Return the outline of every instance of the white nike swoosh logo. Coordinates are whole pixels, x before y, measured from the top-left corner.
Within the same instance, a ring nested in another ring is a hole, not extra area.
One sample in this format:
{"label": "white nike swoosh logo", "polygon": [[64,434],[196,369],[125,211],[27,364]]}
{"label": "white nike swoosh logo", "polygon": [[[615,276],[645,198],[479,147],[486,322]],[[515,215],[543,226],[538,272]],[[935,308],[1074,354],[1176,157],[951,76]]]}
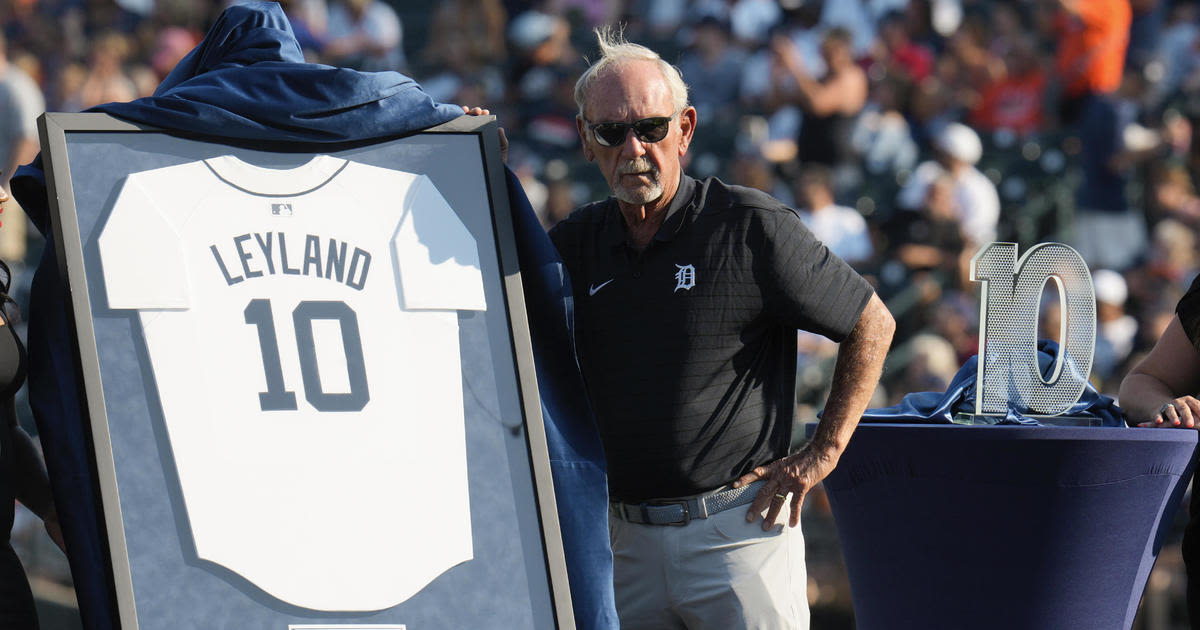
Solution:
{"label": "white nike swoosh logo", "polygon": [[591,285],[589,288],[589,297],[594,296],[597,292],[610,283],[615,279],[611,279],[607,281],[598,285]]}

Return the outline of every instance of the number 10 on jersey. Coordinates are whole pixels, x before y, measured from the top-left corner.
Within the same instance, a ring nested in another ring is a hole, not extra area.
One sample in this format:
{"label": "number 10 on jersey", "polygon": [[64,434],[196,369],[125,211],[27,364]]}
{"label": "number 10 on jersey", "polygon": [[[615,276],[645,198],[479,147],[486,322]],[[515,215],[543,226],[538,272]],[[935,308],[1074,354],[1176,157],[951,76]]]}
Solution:
{"label": "number 10 on jersey", "polygon": [[[362,410],[369,400],[369,395],[360,333],[356,314],[346,303],[339,301],[301,301],[292,312],[297,352],[305,397],[309,404],[321,412],[353,412]],[[267,391],[258,393],[262,411],[294,410],[298,409],[295,392],[287,389],[284,378],[275,323],[270,299],[252,299],[244,310],[245,322],[256,327],[266,379]],[[321,381],[313,325],[313,320],[335,320],[339,323],[350,392],[325,393]]]}

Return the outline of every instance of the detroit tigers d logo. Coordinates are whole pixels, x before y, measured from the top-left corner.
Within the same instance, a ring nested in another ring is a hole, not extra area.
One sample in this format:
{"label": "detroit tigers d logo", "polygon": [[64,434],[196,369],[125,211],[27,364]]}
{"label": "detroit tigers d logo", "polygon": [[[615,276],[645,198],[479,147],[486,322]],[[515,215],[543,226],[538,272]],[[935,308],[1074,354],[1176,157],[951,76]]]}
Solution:
{"label": "detroit tigers d logo", "polygon": [[695,270],[694,266],[690,264],[686,265],[680,265],[676,264],[677,270],[675,277],[677,284],[673,292],[677,292],[680,290],[689,290],[695,286]]}

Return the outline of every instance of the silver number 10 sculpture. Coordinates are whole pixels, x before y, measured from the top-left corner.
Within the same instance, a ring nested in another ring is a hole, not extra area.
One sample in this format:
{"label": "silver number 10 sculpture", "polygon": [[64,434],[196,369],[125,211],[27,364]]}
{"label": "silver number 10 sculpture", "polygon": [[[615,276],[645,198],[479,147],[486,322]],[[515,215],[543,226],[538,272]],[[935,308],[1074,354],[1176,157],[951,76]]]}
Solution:
{"label": "silver number 10 sculpture", "polygon": [[[983,247],[971,260],[971,281],[981,282],[979,360],[977,373],[975,414],[989,416],[1004,415],[1010,407],[1030,416],[1055,416],[1064,413],[1080,398],[1091,370],[1096,332],[1096,309],[1091,275],[1082,257],[1071,247],[1056,242],[1033,245],[1018,261],[1016,243],[995,242]],[[1044,378],[1038,362],[1037,337],[1041,297],[1050,281],[1056,285],[1061,306],[1060,349],[1048,378]]]}

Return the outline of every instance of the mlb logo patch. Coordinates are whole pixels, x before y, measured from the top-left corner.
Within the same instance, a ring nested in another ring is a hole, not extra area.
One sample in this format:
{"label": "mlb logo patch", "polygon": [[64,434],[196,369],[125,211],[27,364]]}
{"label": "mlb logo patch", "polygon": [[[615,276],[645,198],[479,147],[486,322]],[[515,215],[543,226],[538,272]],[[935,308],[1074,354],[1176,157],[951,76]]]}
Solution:
{"label": "mlb logo patch", "polygon": [[293,216],[293,206],[289,203],[273,203],[271,206],[271,214],[274,216],[286,216],[288,217]]}

